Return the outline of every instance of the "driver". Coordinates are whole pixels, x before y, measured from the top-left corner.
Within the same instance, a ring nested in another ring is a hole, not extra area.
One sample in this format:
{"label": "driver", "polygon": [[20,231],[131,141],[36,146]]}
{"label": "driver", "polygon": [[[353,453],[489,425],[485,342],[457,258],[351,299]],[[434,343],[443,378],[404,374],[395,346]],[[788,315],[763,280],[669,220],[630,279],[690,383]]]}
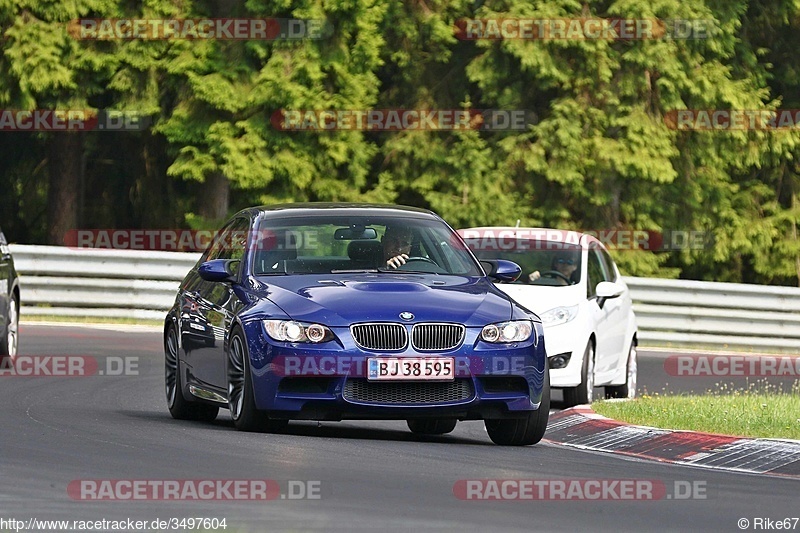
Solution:
{"label": "driver", "polygon": [[[577,270],[578,264],[578,258],[576,254],[568,252],[560,252],[553,257],[550,270],[558,272],[566,278],[571,280],[572,274]],[[541,277],[541,273],[537,270],[529,274],[529,282],[533,283]],[[569,285],[572,283],[559,276],[553,276],[558,285]]]}
{"label": "driver", "polygon": [[405,264],[408,259],[412,244],[412,233],[410,228],[402,226],[391,226],[387,228],[382,240],[384,259],[388,268],[396,269]]}

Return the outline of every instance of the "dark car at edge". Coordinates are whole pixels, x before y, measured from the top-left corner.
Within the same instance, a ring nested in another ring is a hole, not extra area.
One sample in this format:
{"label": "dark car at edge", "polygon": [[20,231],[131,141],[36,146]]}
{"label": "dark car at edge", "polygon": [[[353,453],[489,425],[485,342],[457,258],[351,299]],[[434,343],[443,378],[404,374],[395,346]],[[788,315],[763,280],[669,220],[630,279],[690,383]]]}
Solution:
{"label": "dark car at edge", "polygon": [[2,334],[0,346],[0,358],[8,356],[14,357],[18,354],[19,338],[19,323],[20,295],[19,282],[13,259],[4,233],[0,230],[0,325],[2,325]]}

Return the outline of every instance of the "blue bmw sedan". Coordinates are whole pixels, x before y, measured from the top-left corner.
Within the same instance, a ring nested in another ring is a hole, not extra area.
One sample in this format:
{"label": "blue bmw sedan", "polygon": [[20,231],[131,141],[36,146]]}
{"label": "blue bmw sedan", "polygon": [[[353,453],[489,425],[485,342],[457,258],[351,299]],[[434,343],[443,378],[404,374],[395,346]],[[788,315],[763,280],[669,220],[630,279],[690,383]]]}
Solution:
{"label": "blue bmw sedan", "polygon": [[240,212],[225,225],[183,281],[164,325],[165,384],[168,409],[175,419],[214,420],[220,407],[229,409],[236,429],[248,431],[281,431],[292,420],[406,420],[412,433],[443,434],[453,431],[458,420],[484,420],[489,437],[500,445],[531,445],[541,440],[548,422],[550,395],[542,325],[538,317],[495,287],[493,281],[513,281],[521,273],[516,263],[500,260],[478,261],[453,229],[435,213],[415,208],[383,205],[311,203],[255,207]]}

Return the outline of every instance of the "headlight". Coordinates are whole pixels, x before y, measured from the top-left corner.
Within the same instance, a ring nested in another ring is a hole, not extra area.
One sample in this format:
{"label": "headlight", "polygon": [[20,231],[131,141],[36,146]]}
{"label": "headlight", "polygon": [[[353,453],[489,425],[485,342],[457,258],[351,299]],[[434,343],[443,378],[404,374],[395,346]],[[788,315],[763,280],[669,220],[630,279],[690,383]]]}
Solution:
{"label": "headlight", "polygon": [[489,324],[482,329],[481,335],[481,339],[487,342],[496,343],[522,342],[529,339],[533,330],[533,323],[528,320],[521,320],[517,321],[512,321],[493,324]]}
{"label": "headlight", "polygon": [[543,325],[548,326],[553,326],[563,324],[569,322],[577,316],[579,305],[573,305],[575,306],[553,308],[540,315]]}
{"label": "headlight", "polygon": [[319,343],[328,341],[333,339],[333,333],[325,326],[318,324],[310,324],[287,320],[264,320],[263,323],[268,336],[277,341],[288,342],[302,342]]}

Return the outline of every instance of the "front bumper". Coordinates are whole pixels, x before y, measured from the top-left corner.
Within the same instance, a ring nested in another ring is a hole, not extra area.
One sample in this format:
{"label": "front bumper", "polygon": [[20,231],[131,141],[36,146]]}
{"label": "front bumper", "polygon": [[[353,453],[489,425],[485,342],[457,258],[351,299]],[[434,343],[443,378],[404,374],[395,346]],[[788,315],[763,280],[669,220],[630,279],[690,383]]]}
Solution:
{"label": "front bumper", "polygon": [[581,382],[581,373],[584,353],[589,339],[588,333],[584,334],[577,329],[572,321],[567,323],[554,326],[548,326],[544,328],[544,335],[546,340],[548,360],[552,357],[561,354],[569,354],[569,361],[566,367],[558,369],[551,367],[550,372],[551,387],[557,388],[578,386]]}
{"label": "front bumper", "polygon": [[[320,345],[276,342],[265,335],[260,322],[255,321],[244,325],[249,347],[251,372],[256,405],[276,417],[313,420],[438,418],[483,419],[521,417],[540,406],[545,366],[545,351],[541,325],[537,324],[534,336],[524,343],[504,344],[489,344],[477,338],[481,328],[468,328],[463,343],[456,349],[442,352],[422,353],[409,348],[400,352],[384,353],[361,350],[353,341],[347,328],[331,328],[338,339]],[[371,357],[454,357],[455,380],[447,382],[419,381],[371,381],[366,378],[367,360]]]}

